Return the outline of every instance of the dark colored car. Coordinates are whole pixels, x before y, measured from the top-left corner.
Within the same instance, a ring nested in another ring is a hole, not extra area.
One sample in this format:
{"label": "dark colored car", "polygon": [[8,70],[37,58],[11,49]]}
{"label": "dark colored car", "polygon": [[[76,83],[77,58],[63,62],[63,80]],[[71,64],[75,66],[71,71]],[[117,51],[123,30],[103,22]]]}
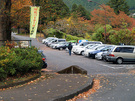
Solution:
{"label": "dark colored car", "polygon": [[62,43],[55,47],[55,49],[57,49],[62,50],[67,48],[69,43],[67,42],[63,43]]}
{"label": "dark colored car", "polygon": [[93,51],[89,53],[89,57],[93,57],[91,58],[95,59],[95,56],[97,53],[106,51],[110,49],[110,47],[113,47],[111,46],[106,46],[102,47],[98,50]]}
{"label": "dark colored car", "polygon": [[44,54],[42,50],[38,50],[38,53],[40,53],[42,57],[43,63],[42,69],[43,68],[47,68],[46,56]]}

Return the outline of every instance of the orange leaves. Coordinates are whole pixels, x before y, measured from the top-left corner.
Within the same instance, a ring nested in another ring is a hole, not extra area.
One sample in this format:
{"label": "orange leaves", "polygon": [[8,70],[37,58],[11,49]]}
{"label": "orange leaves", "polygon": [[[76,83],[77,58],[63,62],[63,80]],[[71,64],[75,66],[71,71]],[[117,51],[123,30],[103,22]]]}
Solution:
{"label": "orange leaves", "polygon": [[31,0],[12,0],[11,12],[12,20],[13,21],[15,21],[13,23],[15,24],[13,25],[19,26],[23,24],[28,24],[29,22],[30,10],[29,6],[32,6],[32,4]]}
{"label": "orange leaves", "polygon": [[116,28],[121,28],[121,26],[122,22],[126,22],[127,23],[127,27],[131,27],[132,25],[132,20],[129,16],[124,13],[125,12],[120,11],[119,15],[117,15],[115,14],[113,9],[108,6],[104,5],[103,4],[103,8],[101,5],[101,9],[96,10],[96,9],[91,12],[91,15],[94,17],[91,17],[91,23],[94,24],[101,23],[102,24],[106,24],[104,23],[109,24],[112,26]]}
{"label": "orange leaves", "polygon": [[99,89],[100,89],[101,85],[100,87],[100,80],[98,79],[94,79],[93,82],[93,87],[86,92],[80,94],[72,99],[66,100],[69,101],[76,101],[78,99],[82,98],[87,99],[87,97],[94,93]]}

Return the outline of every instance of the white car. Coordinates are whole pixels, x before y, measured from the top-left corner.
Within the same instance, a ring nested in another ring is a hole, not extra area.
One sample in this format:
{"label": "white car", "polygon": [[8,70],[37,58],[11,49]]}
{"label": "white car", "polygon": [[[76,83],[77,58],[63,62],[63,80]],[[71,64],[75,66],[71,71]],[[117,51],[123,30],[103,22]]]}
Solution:
{"label": "white car", "polygon": [[68,43],[66,42],[57,42],[50,45],[50,47],[54,49],[62,45]]}
{"label": "white car", "polygon": [[45,44],[46,42],[47,41],[54,38],[55,37],[49,37],[45,39],[42,39],[42,43]]}
{"label": "white car", "polygon": [[76,48],[82,48],[87,45],[90,44],[102,44],[102,42],[98,41],[84,41],[86,42],[82,42],[74,46],[73,47],[72,52],[73,50],[73,54],[74,52],[75,54]]}
{"label": "white car", "polygon": [[75,55],[76,54],[82,55],[86,47],[87,49],[93,46],[95,44],[89,44],[83,47],[76,47],[76,49],[74,51]]}
{"label": "white car", "polygon": [[87,57],[89,57],[89,53],[95,50],[97,50],[105,46],[103,45],[99,45],[97,44],[93,46],[89,49],[85,49],[83,55]]}

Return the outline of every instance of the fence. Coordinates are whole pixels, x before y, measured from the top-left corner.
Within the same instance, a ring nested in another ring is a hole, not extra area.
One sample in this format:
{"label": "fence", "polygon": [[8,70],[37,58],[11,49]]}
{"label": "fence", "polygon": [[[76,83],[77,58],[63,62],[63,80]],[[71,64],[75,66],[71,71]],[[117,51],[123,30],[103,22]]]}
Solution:
{"label": "fence", "polygon": [[11,41],[5,40],[0,40],[0,46],[8,46],[18,48],[16,47],[26,48],[27,47],[31,47],[31,41],[33,40],[9,40]]}

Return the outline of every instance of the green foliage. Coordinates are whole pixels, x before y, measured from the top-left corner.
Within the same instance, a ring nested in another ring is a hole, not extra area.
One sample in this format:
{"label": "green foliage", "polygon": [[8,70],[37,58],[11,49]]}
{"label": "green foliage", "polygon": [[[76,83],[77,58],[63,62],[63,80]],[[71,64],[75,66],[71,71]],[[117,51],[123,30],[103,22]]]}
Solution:
{"label": "green foliage", "polygon": [[124,0],[110,0],[107,4],[112,8],[113,8],[115,13],[117,14],[121,13],[119,12],[121,11],[125,12],[125,14],[129,15],[129,6],[128,6],[126,1]]}
{"label": "green foliage", "polygon": [[86,32],[84,38],[90,40],[92,40],[90,35],[87,33]]}
{"label": "green foliage", "polygon": [[[88,0],[63,0],[64,3],[71,9],[72,9],[72,5],[75,4],[80,5],[80,4],[87,10],[91,11],[95,9],[99,8],[99,5],[93,2],[88,2]],[[130,12],[134,10],[135,8],[135,4],[134,6],[135,2],[134,0],[126,0],[127,4],[128,6],[129,4],[129,8]],[[105,4],[109,2],[111,0],[92,0],[101,4]],[[120,0],[116,0],[118,1]],[[112,0],[112,1],[113,1],[114,0]],[[121,5],[121,4],[120,3],[120,5]]]}
{"label": "green foliage", "polygon": [[72,12],[76,12],[78,7],[77,8],[77,4],[73,4],[72,7],[71,13]]}
{"label": "green foliage", "polygon": [[77,6],[78,5],[74,4],[73,3],[71,12],[74,13],[78,14],[80,16],[78,17],[83,17],[88,20],[90,20],[90,16],[91,16],[89,12],[81,5]]}
{"label": "green foliage", "polygon": [[130,44],[133,42],[135,37],[133,36],[135,35],[132,35],[131,31],[130,31],[127,29],[122,29],[120,30],[116,33],[113,34],[109,36],[109,38],[112,44],[117,44],[121,43]]}
{"label": "green foliage", "polygon": [[[106,41],[109,42],[108,38],[110,34],[111,29],[112,31],[112,26],[108,25],[108,24],[105,26],[99,25],[101,24],[97,24],[95,27],[95,33],[93,33],[92,38],[92,40],[101,41],[104,43],[105,41],[105,37],[107,38]],[[106,37],[105,35],[105,28],[106,27]]]}
{"label": "green foliage", "polygon": [[68,41],[73,40],[77,40],[84,39],[82,37],[78,37],[70,35],[66,35],[66,40]]}
{"label": "green foliage", "polygon": [[63,32],[56,29],[50,28],[51,29],[46,29],[42,31],[46,34],[47,37],[53,37],[54,36],[58,38],[65,38],[67,41],[72,40],[79,40],[84,38],[80,37],[74,36],[64,33]]}
{"label": "green foliage", "polygon": [[42,23],[47,23],[49,21],[54,21],[54,23],[57,19],[62,18],[63,18],[69,15],[70,12],[69,9],[65,3],[61,0],[41,0],[38,2],[41,2],[37,5],[41,6],[40,14],[40,18]]}
{"label": "green foliage", "polygon": [[14,75],[22,74],[22,75],[26,73],[30,72],[34,70],[40,70],[42,66],[42,59],[41,55],[36,51],[39,51],[35,48],[34,47],[22,49],[20,48],[14,48],[10,49],[7,47],[1,47],[0,50],[0,80],[4,79],[9,76]]}
{"label": "green foliage", "polygon": [[42,31],[46,34],[47,37],[54,37],[54,36],[58,38],[64,38],[66,34],[56,29],[50,28],[51,29],[46,29]]}

